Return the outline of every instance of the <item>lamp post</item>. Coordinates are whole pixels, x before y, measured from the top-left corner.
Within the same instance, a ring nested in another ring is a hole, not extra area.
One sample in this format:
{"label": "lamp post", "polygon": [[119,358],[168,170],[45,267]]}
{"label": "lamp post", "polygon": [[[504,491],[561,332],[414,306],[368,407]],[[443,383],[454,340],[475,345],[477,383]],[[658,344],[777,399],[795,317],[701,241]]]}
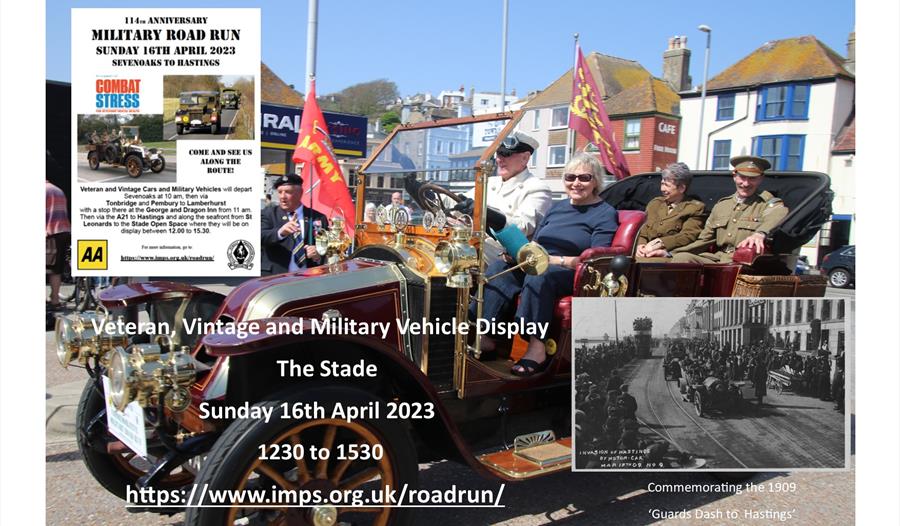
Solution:
{"label": "lamp post", "polygon": [[[695,169],[700,169],[700,159],[701,149],[703,142],[703,129],[708,73],[711,38],[711,28],[705,24],[701,24],[697,29],[706,33],[707,38],[706,43],[704,65],[704,73],[701,96],[701,100],[700,117],[698,139],[696,158]],[[706,163],[704,161],[704,169]]]}

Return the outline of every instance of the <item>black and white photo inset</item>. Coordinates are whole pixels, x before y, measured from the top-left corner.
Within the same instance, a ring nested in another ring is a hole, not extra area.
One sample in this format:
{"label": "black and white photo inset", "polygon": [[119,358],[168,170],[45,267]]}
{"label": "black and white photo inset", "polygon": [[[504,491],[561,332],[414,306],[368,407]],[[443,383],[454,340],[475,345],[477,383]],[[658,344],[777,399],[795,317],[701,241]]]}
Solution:
{"label": "black and white photo inset", "polygon": [[766,471],[792,469],[842,469],[848,466],[849,446],[848,390],[852,349],[851,302],[845,299],[797,298],[712,299],[708,298],[576,298],[573,304],[573,375],[575,379],[573,403],[574,471],[689,470]]}

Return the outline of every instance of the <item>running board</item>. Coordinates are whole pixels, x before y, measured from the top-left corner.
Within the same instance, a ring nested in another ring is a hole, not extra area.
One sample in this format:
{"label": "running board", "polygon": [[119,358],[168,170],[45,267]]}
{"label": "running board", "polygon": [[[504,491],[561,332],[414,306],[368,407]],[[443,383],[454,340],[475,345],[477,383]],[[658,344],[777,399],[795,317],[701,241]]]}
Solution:
{"label": "running board", "polygon": [[571,437],[556,439],[555,434],[549,430],[518,436],[514,441],[514,448],[483,454],[477,457],[480,462],[503,478],[523,480],[570,469],[572,456]]}

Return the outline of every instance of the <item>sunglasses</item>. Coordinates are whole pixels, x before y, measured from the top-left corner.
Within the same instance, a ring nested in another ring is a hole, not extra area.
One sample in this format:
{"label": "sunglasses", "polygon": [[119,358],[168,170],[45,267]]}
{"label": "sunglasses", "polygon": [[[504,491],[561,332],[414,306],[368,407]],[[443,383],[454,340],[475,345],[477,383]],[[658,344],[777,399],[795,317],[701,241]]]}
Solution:
{"label": "sunglasses", "polygon": [[563,179],[567,182],[573,182],[577,180],[584,183],[587,183],[594,179],[593,175],[588,173],[577,174],[571,173],[567,173],[563,175]]}

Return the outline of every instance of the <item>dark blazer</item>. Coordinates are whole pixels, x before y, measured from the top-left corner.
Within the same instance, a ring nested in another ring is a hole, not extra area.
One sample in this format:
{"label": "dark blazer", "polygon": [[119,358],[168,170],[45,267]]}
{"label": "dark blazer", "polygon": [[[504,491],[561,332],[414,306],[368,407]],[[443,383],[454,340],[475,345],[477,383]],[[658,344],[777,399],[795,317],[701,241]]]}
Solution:
{"label": "dark blazer", "polygon": [[[293,237],[289,236],[283,239],[278,240],[278,230],[288,222],[290,214],[276,206],[265,207],[261,212],[261,271],[262,275],[278,274],[287,272],[290,264],[291,251],[293,247]],[[315,244],[315,226],[317,221],[323,228],[329,225],[324,215],[307,207],[303,207],[303,232],[305,244]],[[302,266],[313,267],[319,265],[307,257]],[[313,235],[310,239],[309,227],[309,221],[313,222]]]}
{"label": "dark blazer", "polygon": [[646,208],[647,218],[638,235],[637,245],[645,244],[656,238],[660,238],[666,250],[671,250],[688,244],[695,241],[703,228],[705,221],[705,206],[700,200],[685,199],[678,203],[670,213],[663,197],[656,197],[648,203]]}

